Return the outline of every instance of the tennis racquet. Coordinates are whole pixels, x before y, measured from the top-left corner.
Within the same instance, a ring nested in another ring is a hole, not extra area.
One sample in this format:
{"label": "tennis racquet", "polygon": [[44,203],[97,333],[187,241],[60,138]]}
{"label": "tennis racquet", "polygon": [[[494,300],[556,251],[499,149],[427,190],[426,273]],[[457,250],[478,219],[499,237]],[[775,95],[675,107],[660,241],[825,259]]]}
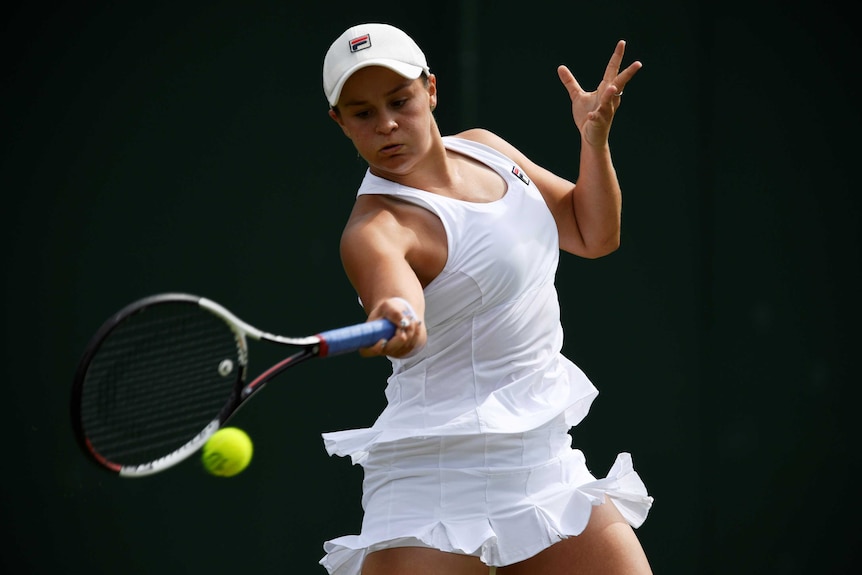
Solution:
{"label": "tennis racquet", "polygon": [[[71,411],[74,433],[84,453],[101,466],[124,477],[141,477],[160,472],[179,463],[194,453],[246,402],[274,377],[288,368],[315,357],[328,357],[370,346],[382,339],[390,339],[395,332],[395,325],[384,319],[326,331],[310,337],[290,338],[264,332],[244,322],[222,306],[208,299],[188,294],[168,293],[149,296],[128,305],[106,321],[89,342],[76,370],[72,390]],[[292,353],[247,383],[248,338],[276,343],[295,348]]]}

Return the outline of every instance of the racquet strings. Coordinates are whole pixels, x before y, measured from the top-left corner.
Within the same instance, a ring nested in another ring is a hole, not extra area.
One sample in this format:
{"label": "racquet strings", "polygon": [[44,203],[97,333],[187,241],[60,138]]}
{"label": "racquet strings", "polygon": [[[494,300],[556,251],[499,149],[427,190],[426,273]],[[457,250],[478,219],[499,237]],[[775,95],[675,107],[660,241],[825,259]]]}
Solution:
{"label": "racquet strings", "polygon": [[124,466],[145,464],[168,455],[192,439],[221,413],[237,392],[242,368],[238,360],[239,343],[236,335],[223,320],[198,306],[187,302],[168,302],[146,307],[127,317],[110,331],[92,358],[83,381],[80,414],[83,431],[94,451],[108,461]]}

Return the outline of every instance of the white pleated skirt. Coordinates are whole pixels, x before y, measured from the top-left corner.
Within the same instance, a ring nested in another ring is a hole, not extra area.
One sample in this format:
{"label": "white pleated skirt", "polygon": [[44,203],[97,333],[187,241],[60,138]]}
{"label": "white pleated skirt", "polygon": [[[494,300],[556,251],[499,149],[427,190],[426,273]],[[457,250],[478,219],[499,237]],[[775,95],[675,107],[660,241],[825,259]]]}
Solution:
{"label": "white pleated skirt", "polygon": [[375,445],[361,464],[364,468],[363,501],[364,515],[360,534],[340,537],[324,543],[325,556],[319,561],[331,575],[359,575],[366,554],[385,548],[415,546],[475,556],[490,566],[505,566],[527,559],[562,539],[579,534],[585,529],[593,506],[612,501],[633,528],[642,525],[653,502],[632,465],[630,454],[620,453],[606,478],[597,480],[588,470],[582,451],[571,448],[571,437],[562,416],[548,424],[524,433],[414,438]]}

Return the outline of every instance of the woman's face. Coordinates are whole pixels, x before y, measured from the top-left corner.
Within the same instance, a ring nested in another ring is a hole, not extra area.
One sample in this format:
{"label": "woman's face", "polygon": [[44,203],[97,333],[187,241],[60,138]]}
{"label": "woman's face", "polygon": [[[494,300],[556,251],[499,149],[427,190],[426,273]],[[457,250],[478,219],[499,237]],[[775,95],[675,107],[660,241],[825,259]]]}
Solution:
{"label": "woman's face", "polygon": [[377,65],[357,70],[348,80],[343,87],[337,107],[339,111],[330,110],[330,115],[340,126],[347,137],[351,139],[359,153],[369,164],[372,172],[379,176],[397,180],[399,176],[409,175],[417,166],[431,147],[433,134],[436,129],[431,111],[436,104],[436,78],[431,74],[426,82],[423,78],[409,80],[386,68]]}

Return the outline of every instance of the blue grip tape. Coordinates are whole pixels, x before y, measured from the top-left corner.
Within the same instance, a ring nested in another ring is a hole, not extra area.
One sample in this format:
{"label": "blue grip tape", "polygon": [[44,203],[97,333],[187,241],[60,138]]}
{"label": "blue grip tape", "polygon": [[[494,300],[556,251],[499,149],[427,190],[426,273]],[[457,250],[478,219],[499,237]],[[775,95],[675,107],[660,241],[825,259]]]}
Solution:
{"label": "blue grip tape", "polygon": [[364,347],[370,347],[382,339],[389,339],[396,333],[396,326],[386,318],[373,321],[335,329],[320,333],[318,337],[326,343],[326,357],[354,351]]}

